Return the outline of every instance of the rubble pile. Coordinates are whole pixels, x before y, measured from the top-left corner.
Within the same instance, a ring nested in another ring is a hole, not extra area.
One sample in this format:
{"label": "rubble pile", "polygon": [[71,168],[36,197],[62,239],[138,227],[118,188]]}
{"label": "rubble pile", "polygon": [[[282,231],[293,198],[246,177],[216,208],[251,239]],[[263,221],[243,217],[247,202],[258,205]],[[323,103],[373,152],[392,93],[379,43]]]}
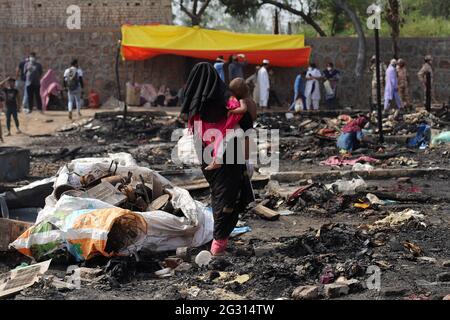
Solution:
{"label": "rubble pile", "polygon": [[[0,277],[0,298],[25,299],[129,298],[156,299],[338,299],[346,297],[368,299],[441,299],[448,294],[445,285],[449,281],[448,202],[448,144],[431,145],[425,150],[407,149],[402,138],[417,131],[417,125],[425,121],[435,129],[445,129],[448,114],[441,110],[432,116],[425,112],[388,116],[386,120],[387,136],[391,136],[383,146],[372,144],[348,157],[339,155],[334,143],[341,129],[351,119],[349,115],[263,114],[258,116],[257,129],[280,129],[280,145],[281,171],[293,171],[308,178],[284,180],[271,175],[253,185],[256,201],[240,215],[238,223],[232,234],[227,255],[213,258],[209,252],[213,231],[213,220],[207,183],[196,164],[172,164],[171,153],[179,143],[171,140],[172,130],[184,127],[174,116],[149,112],[129,115],[127,129],[123,128],[122,114],[109,112],[64,128],[55,136],[35,138],[40,142],[30,151],[34,164],[33,175],[55,176],[46,186],[45,193],[34,194],[34,187],[28,191],[42,202],[35,205],[38,215],[33,223],[9,220],[25,227],[18,233],[2,232],[4,247],[17,250],[0,254],[11,257],[0,262],[0,272],[13,277],[14,272],[40,261],[51,268],[41,268],[26,285],[4,292],[8,277]],[[8,190],[7,201],[23,202],[18,188]],[[374,288],[370,278],[381,271],[381,288]],[[400,169],[431,170],[424,176],[414,175]],[[390,168],[395,170],[401,177],[389,178]],[[12,218],[21,218],[21,211],[31,208],[19,208]],[[364,133],[370,136],[376,134],[375,126]],[[442,166],[435,173],[431,168]],[[377,177],[379,171],[386,176]]]}
{"label": "rubble pile", "polygon": [[266,193],[262,195],[262,199],[261,204],[271,209],[278,210],[287,210],[293,214],[332,215],[342,210],[352,201],[351,198],[335,193],[323,184],[319,183],[314,183],[308,184],[299,188],[290,188],[283,190],[277,182],[271,181],[266,188]]}
{"label": "rubble pile", "polygon": [[162,112],[142,112],[130,113],[127,118],[125,124],[123,113],[114,112],[99,114],[94,118],[82,120],[62,128],[59,130],[61,136],[71,136],[76,135],[87,140],[92,140],[102,144],[119,141],[124,141],[138,143],[144,143],[151,139],[163,141],[170,141],[172,133],[175,129],[183,128],[184,124],[178,120],[176,116],[169,116]]}

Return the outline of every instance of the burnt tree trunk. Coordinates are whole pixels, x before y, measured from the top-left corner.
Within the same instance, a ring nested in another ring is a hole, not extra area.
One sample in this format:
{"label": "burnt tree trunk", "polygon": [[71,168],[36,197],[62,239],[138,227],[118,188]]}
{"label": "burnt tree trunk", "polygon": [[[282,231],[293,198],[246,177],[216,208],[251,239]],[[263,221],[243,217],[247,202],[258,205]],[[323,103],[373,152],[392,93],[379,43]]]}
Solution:
{"label": "burnt tree trunk", "polygon": [[394,59],[399,59],[399,44],[398,44],[400,36],[400,27],[401,23],[400,12],[400,5],[399,0],[388,0],[388,5],[387,9],[386,16],[387,21],[391,28],[392,47]]}
{"label": "burnt tree trunk", "polygon": [[355,69],[355,75],[358,80],[363,77],[366,60],[366,40],[364,30],[361,22],[355,11],[351,8],[345,0],[334,0],[337,6],[342,9],[351,20],[358,35],[358,52],[356,64]]}

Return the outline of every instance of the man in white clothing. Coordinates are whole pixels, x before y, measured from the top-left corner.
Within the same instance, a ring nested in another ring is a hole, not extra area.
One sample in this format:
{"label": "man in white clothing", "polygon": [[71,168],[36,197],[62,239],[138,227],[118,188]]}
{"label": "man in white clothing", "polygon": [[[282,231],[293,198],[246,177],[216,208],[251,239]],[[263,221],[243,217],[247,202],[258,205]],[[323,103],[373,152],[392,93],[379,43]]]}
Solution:
{"label": "man in white clothing", "polygon": [[322,73],[317,67],[315,63],[311,63],[306,75],[306,80],[307,80],[305,88],[305,94],[307,106],[307,110],[318,110],[321,98],[320,83],[319,81],[322,79]]}
{"label": "man in white clothing", "polygon": [[259,104],[261,108],[267,108],[269,100],[270,84],[268,69],[270,63],[269,60],[264,60],[262,65],[259,71],[258,72],[257,80],[259,89]]}

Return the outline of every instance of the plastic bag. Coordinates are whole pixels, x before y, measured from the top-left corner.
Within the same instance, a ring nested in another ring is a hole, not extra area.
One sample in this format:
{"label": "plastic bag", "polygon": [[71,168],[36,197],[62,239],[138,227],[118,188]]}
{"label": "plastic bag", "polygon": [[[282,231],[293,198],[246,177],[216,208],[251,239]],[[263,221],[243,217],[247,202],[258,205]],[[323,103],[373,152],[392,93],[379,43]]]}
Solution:
{"label": "plastic bag", "polygon": [[333,89],[329,80],[327,80],[324,82],[324,86],[325,90],[327,96],[334,96],[335,94],[335,93]]}
{"label": "plastic bag", "polygon": [[177,144],[177,155],[178,159],[177,160],[180,164],[193,165],[201,165],[197,155],[195,148],[194,139],[192,134],[189,134],[188,129],[184,129],[183,135],[180,139]]}
{"label": "plastic bag", "polygon": [[300,98],[295,101],[295,112],[301,112],[303,111],[305,107],[303,103],[303,99]]}
{"label": "plastic bag", "polygon": [[352,170],[353,171],[373,171],[374,169],[375,168],[371,165],[369,164],[365,164],[357,163],[353,165]]}
{"label": "plastic bag", "polygon": [[61,249],[66,250],[74,256],[77,261],[87,260],[99,254],[110,257],[124,251],[132,244],[145,237],[147,230],[147,224],[144,218],[136,213],[120,208],[116,208],[95,199],[85,199],[63,196],[58,202],[56,207],[52,210],[47,207],[48,212],[40,221],[30,228],[10,245],[26,256],[32,257],[39,261],[49,257]]}
{"label": "plastic bag", "polygon": [[442,133],[436,136],[432,139],[432,144],[434,145],[439,144],[450,143],[450,131],[445,131],[447,132],[442,132]]}
{"label": "plastic bag", "polygon": [[[46,206],[39,214],[36,224],[11,245],[26,255],[40,258],[51,253],[60,248],[66,249],[79,260],[89,259],[96,254],[109,254],[101,243],[91,248],[84,246],[80,252],[71,240],[86,236],[80,229],[70,227],[77,215],[89,217],[100,215],[106,210],[111,209],[110,214],[120,220],[127,218],[137,220],[135,227],[137,236],[120,249],[116,254],[129,254],[144,249],[152,251],[158,251],[175,250],[181,246],[198,247],[212,240],[213,236],[213,215],[208,212],[203,204],[193,199],[187,190],[174,186],[166,179],[157,173],[147,168],[136,166],[133,158],[128,154],[114,154],[107,158],[91,158],[74,160],[68,165],[61,168],[59,174],[64,174],[72,177],[68,183],[79,184],[79,175],[84,175],[95,169],[108,171],[111,161],[115,159],[119,162],[117,173],[126,176],[129,171],[133,173],[131,185],[141,183],[138,177],[142,175],[145,181],[152,184],[154,197],[158,197],[164,190],[171,194],[171,203],[174,209],[180,209],[185,217],[179,217],[163,211],[158,211],[142,213],[124,210],[95,199],[89,199],[64,196],[58,201],[52,196],[47,197]],[[108,238],[108,232],[111,228],[111,220],[106,224],[94,230],[88,230],[87,238],[101,235],[106,242]],[[143,225],[148,226],[145,232],[141,232]],[[70,175],[71,171],[78,173]],[[55,183],[55,188],[59,185]]]}
{"label": "plastic bag", "polygon": [[341,193],[347,195],[351,195],[356,193],[356,189],[359,188],[363,188],[367,187],[367,185],[365,181],[360,177],[356,178],[358,179],[352,179],[351,181],[343,180],[338,180],[332,184],[326,185],[327,188],[331,190],[336,190]]}

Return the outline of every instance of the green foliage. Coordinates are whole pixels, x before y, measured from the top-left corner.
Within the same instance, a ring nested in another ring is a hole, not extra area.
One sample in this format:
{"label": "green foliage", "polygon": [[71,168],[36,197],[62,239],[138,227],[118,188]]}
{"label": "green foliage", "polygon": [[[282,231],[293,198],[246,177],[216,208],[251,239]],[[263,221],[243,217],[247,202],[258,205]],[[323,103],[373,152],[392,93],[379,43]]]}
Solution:
{"label": "green foliage", "polygon": [[259,9],[259,0],[219,0],[221,4],[225,7],[225,12],[231,16],[241,21],[247,20],[253,18],[255,18]]}
{"label": "green foliage", "polygon": [[[209,28],[230,30],[240,32],[267,33],[271,31],[272,21],[266,20],[273,8],[271,4],[260,5],[265,0],[212,0],[202,19],[201,25]],[[401,0],[401,9],[402,23],[400,33],[400,37],[427,36],[433,37],[442,36],[450,36],[450,24],[448,20],[450,16],[450,0]],[[353,25],[345,13],[336,6],[334,0],[276,0],[281,3],[287,4],[298,10],[302,10],[311,15],[328,36],[357,36]],[[284,11],[289,17],[294,33],[303,33],[308,37],[319,37],[318,33],[298,16]],[[364,27],[367,16],[366,10],[370,5],[378,0],[345,0],[348,4],[359,16]],[[386,37],[391,36],[391,29],[383,14],[381,34]],[[183,13],[175,12],[179,23],[189,25],[190,20]],[[386,4],[388,0],[380,0],[381,3]],[[282,23],[287,24],[286,18]]]}

